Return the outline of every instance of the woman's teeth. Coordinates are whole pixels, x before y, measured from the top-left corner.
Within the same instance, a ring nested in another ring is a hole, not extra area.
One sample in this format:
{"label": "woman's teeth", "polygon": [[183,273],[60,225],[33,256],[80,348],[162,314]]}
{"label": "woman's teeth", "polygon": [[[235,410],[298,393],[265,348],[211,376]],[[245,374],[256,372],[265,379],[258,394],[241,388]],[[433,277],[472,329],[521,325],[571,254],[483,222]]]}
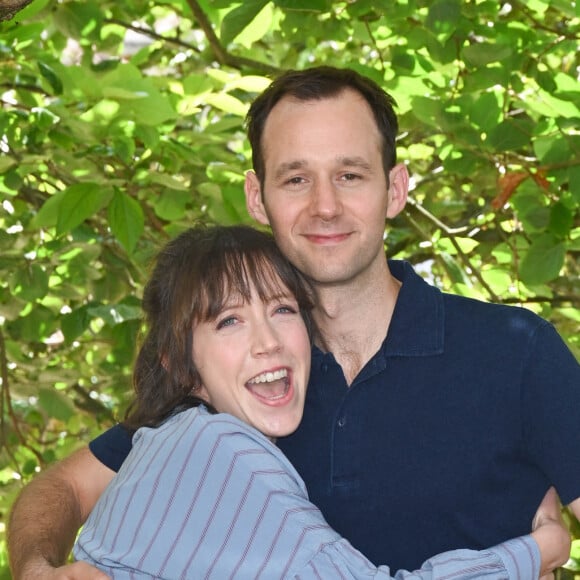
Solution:
{"label": "woman's teeth", "polygon": [[266,372],[256,376],[248,381],[249,384],[267,383],[279,380],[287,377],[288,373],[287,369],[282,369],[272,372]]}

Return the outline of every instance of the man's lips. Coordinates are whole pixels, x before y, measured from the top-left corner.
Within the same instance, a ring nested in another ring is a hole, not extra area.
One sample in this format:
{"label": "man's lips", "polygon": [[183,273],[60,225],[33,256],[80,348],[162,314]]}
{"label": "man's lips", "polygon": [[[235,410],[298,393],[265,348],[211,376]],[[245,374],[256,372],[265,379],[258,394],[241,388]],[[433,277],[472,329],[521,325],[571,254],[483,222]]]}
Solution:
{"label": "man's lips", "polygon": [[336,233],[332,234],[328,233],[322,234],[312,233],[308,233],[303,235],[307,240],[315,244],[320,245],[331,245],[340,243],[349,238],[350,233]]}

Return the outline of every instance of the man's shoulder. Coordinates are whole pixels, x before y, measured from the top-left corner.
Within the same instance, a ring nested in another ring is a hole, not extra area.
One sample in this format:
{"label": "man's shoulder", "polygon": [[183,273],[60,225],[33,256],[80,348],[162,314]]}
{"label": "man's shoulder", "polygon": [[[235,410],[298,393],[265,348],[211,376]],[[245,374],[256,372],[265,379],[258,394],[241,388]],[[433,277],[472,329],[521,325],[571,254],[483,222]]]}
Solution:
{"label": "man's shoulder", "polygon": [[[402,341],[404,346],[410,340],[415,347],[417,341],[437,343],[449,336],[492,337],[496,341],[519,339],[520,344],[525,337],[529,338],[537,334],[537,330],[551,328],[551,324],[530,310],[520,306],[491,303],[483,300],[442,291],[422,276],[410,263],[396,260],[389,260],[389,266],[394,276],[402,282],[402,287],[397,304],[396,315],[392,321],[393,333],[408,338]],[[423,335],[418,338],[417,333],[407,329],[421,327]],[[404,352],[403,346],[399,349]]]}
{"label": "man's shoulder", "polygon": [[550,326],[549,322],[527,308],[520,306],[495,303],[451,293],[442,292],[446,320],[457,318],[467,324],[477,323],[486,326],[498,326],[508,331],[519,332],[535,332],[539,327]]}

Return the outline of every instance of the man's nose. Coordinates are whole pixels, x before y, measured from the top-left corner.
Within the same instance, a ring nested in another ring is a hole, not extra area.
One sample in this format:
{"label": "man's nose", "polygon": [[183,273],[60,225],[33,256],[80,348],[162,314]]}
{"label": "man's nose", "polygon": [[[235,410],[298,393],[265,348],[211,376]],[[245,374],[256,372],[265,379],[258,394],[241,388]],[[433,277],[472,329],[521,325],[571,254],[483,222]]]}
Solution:
{"label": "man's nose", "polygon": [[341,213],[342,209],[341,201],[336,187],[329,178],[325,178],[317,180],[312,190],[311,205],[311,214],[325,220],[332,219]]}

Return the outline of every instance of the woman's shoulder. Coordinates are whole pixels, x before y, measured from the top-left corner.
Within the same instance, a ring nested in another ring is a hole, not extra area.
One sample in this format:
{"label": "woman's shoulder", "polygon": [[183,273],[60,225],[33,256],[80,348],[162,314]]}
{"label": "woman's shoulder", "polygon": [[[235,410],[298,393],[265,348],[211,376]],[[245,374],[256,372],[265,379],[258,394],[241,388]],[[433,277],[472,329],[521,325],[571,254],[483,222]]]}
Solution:
{"label": "woman's shoulder", "polygon": [[211,413],[204,405],[186,409],[171,416],[161,425],[157,427],[144,427],[139,429],[134,436],[133,443],[134,447],[140,447],[148,449],[148,454],[153,449],[161,446],[165,448],[177,446],[181,447],[194,445],[213,446],[230,446],[237,447],[257,446],[266,448],[271,451],[277,449],[263,434],[251,426],[232,415],[225,413]]}

